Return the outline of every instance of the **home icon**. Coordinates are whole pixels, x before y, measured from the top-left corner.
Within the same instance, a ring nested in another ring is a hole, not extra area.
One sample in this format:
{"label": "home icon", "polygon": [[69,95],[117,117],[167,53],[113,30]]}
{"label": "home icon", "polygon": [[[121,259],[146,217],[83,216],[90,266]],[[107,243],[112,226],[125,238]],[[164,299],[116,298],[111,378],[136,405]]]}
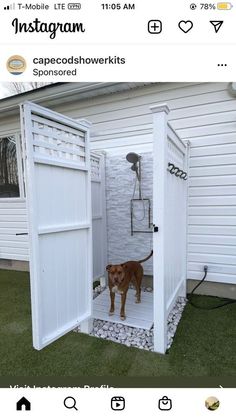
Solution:
{"label": "home icon", "polygon": [[16,404],[16,410],[18,411],[27,410],[25,411],[30,411],[31,409],[31,403],[24,397],[22,397]]}

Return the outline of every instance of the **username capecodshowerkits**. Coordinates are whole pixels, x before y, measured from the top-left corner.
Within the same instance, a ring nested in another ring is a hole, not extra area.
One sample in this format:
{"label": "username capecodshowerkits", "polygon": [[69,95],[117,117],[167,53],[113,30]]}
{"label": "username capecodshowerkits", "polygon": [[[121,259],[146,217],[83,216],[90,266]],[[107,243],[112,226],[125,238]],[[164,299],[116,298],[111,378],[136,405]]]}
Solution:
{"label": "username capecodshowerkits", "polygon": [[[126,62],[125,57],[113,56],[110,55],[106,56],[81,56],[59,57],[37,57],[33,58],[33,64],[38,67],[33,68],[32,73],[33,75],[38,77],[38,78],[46,76],[55,76],[59,77],[67,75],[68,76],[77,76],[78,66],[85,65],[107,65],[111,66],[116,65],[124,65]],[[77,66],[72,69],[67,68],[72,65]],[[67,66],[66,68],[60,68],[61,65]],[[48,66],[52,67],[49,69],[44,67]],[[55,68],[54,66],[60,66]]]}

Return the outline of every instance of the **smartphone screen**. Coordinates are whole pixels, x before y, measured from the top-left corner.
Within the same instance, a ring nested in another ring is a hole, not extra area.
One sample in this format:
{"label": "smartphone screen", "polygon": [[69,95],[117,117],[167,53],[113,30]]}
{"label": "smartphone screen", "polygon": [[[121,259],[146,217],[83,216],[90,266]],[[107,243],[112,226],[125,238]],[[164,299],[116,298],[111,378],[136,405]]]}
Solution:
{"label": "smartphone screen", "polygon": [[165,3],[158,0],[104,3],[98,0],[75,2],[34,1],[18,3],[7,0],[0,5],[0,333],[0,391],[2,395],[1,410],[12,417],[19,415],[18,411],[29,411],[32,417],[53,413],[60,417],[67,415],[118,415],[143,417],[168,413],[174,417],[208,417],[208,411],[217,410],[218,417],[234,418],[233,398],[236,374],[236,139],[235,26],[236,6],[235,2],[205,2],[186,0]]}

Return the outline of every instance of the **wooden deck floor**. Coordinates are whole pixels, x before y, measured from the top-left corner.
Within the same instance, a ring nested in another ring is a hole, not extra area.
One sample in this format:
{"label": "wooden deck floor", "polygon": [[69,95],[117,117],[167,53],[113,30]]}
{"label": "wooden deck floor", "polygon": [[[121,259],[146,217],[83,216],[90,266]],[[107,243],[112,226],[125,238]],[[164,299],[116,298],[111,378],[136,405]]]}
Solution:
{"label": "wooden deck floor", "polygon": [[121,323],[124,325],[150,330],[153,324],[153,293],[147,292],[142,292],[141,297],[141,303],[137,304],[135,302],[135,290],[129,289],[127,296],[126,305],[126,320],[121,321],[119,314],[120,310],[120,302],[121,298],[117,293],[115,301],[115,313],[113,316],[109,316],[110,296],[109,290],[107,287],[100,295],[94,299],[93,304],[93,317],[97,319],[114,322],[115,323]]}

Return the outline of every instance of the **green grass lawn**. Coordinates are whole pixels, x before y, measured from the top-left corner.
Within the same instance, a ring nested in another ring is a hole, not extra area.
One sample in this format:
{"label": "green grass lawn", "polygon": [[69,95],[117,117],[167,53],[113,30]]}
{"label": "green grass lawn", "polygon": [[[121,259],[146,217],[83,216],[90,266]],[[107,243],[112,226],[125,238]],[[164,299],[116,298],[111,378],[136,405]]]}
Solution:
{"label": "green grass lawn", "polygon": [[[236,376],[236,304],[224,307],[219,310],[203,311],[187,305],[177,331],[175,339],[169,354],[164,356],[114,343],[82,334],[71,332],[40,352],[36,351],[32,347],[30,305],[29,284],[29,278],[28,273],[0,270],[0,376],[75,376],[124,376],[129,377],[140,376],[147,377],[174,376],[178,377],[209,376]],[[212,303],[212,298],[199,296],[194,299],[202,304]]]}

